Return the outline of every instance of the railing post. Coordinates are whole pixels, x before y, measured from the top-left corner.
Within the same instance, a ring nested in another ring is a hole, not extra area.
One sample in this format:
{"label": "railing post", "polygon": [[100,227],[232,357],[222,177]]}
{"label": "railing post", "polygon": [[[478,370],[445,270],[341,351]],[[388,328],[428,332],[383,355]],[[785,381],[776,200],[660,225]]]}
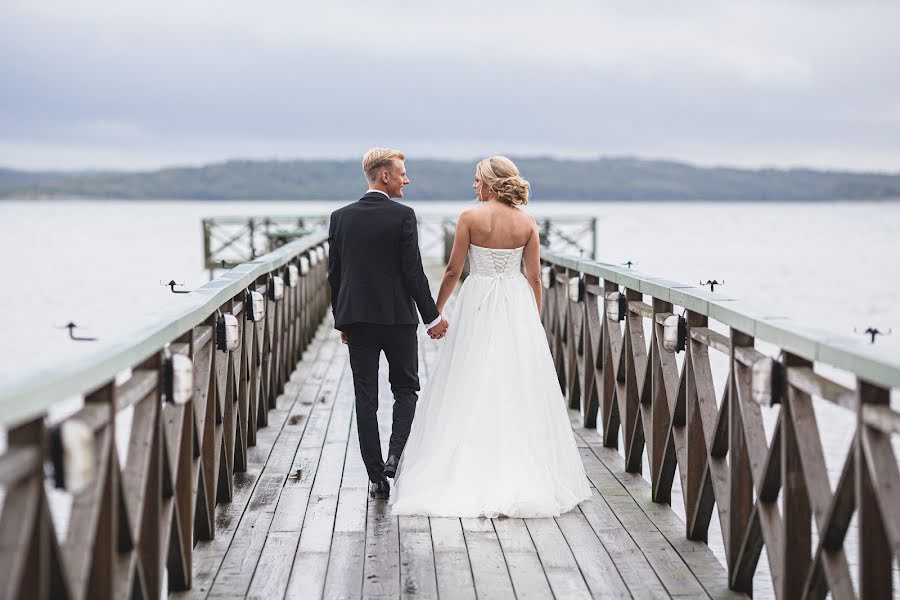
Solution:
{"label": "railing post", "polygon": [[[782,398],[783,402],[781,409],[781,469],[783,516],[783,544],[782,553],[783,565],[770,565],[773,575],[773,580],[780,579],[781,589],[777,591],[780,598],[793,598],[802,596],[806,577],[811,561],[811,513],[809,496],[803,469],[794,421],[793,393],[789,384],[785,382]],[[785,369],[796,367],[812,367],[811,362],[789,353],[785,353],[783,363]]]}
{"label": "railing post", "polygon": [[249,246],[251,255],[250,260],[254,259],[256,257],[255,236],[255,222],[253,218],[248,219],[249,242]]}
{"label": "railing post", "polygon": [[585,275],[583,334],[582,344],[584,349],[581,397],[582,426],[586,428],[597,428],[596,420],[600,396],[598,387],[603,384],[598,379],[598,363],[602,365],[602,349],[601,344],[602,316],[598,311],[597,295],[587,288],[599,288],[599,278],[593,275]]}
{"label": "railing post", "polygon": [[202,223],[204,250],[204,266],[210,271],[210,280],[213,280],[213,271],[216,266],[212,263],[211,234],[211,224],[208,219],[203,219]]}
{"label": "railing post", "polygon": [[[603,312],[601,317],[602,325],[601,335],[602,357],[601,399],[603,428],[603,446],[609,448],[618,448],[618,436],[622,416],[619,412],[617,403],[618,361],[612,346],[614,337],[618,343],[622,342],[618,323],[611,322],[607,316],[608,302],[606,295],[619,289],[617,284],[608,280],[604,280],[603,291]],[[612,328],[616,328],[613,334]]]}
{"label": "railing post", "polygon": [[[641,360],[647,366],[646,346],[644,342],[643,323],[643,316],[626,309],[624,350],[625,354],[625,416],[624,436],[626,471],[632,473],[642,473],[642,460],[645,443],[642,421],[641,407],[644,378],[637,369]],[[643,296],[639,291],[625,288],[626,301],[642,301]]]}
{"label": "railing post", "polygon": [[671,303],[654,298],[652,299],[653,315],[651,326],[650,360],[651,378],[651,426],[652,436],[648,443],[650,459],[652,499],[656,502],[671,503],[671,483],[676,463],[673,452],[668,451],[672,418],[670,405],[675,407],[676,398],[669,399],[670,390],[667,390],[664,369],[668,369],[677,373],[674,355],[665,351],[660,351],[663,342],[659,339],[659,333],[664,327],[655,321],[659,313],[672,313],[673,307]]}
{"label": "railing post", "polygon": [[45,455],[44,430],[44,415],[8,430],[9,451],[28,448],[33,449],[40,459],[34,461],[29,473],[17,481],[11,482],[5,490],[4,502],[0,506],[0,597],[35,598],[50,598],[69,594],[55,588],[62,579],[60,572],[52,572],[55,566],[51,560],[51,544],[55,544],[43,488],[43,459]]}
{"label": "railing post", "polygon": [[858,513],[859,541],[859,570],[860,600],[892,597],[892,566],[894,557],[883,519],[881,514],[863,446],[867,432],[867,426],[863,420],[863,410],[868,405],[878,405],[887,406],[890,402],[890,391],[858,378],[858,406],[856,443],[854,449],[856,464],[856,501]]}
{"label": "railing post", "polygon": [[[729,578],[733,589],[748,593],[752,593],[752,579],[745,581],[736,581],[735,574],[739,569],[740,550],[753,510],[753,481],[743,422],[742,409],[740,405],[740,396],[737,390],[738,382],[738,367],[735,355],[735,347],[753,347],[754,338],[731,327],[730,336],[729,384],[727,397],[728,427],[729,496],[728,513],[729,524],[727,540],[728,548]],[[720,410],[727,409],[723,405]]]}
{"label": "railing post", "polygon": [[[706,360],[705,355],[706,347],[691,338],[691,328],[706,327],[709,319],[704,315],[688,310],[686,314],[687,326],[687,350],[684,367],[686,380],[687,474],[687,487],[685,491],[686,503],[686,538],[694,540],[708,541],[708,520],[699,504],[705,488],[711,485],[708,469],[708,452],[699,402],[697,381],[694,364],[697,360],[694,356],[695,351],[703,353],[702,360]],[[727,531],[723,531],[723,535],[727,541]]]}

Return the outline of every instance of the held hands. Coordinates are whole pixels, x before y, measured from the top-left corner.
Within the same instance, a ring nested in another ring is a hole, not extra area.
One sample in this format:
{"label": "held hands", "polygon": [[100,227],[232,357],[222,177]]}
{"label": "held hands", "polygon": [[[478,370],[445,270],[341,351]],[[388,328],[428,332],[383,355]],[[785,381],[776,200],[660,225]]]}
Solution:
{"label": "held hands", "polygon": [[341,342],[344,344],[348,344],[348,336],[347,332],[341,331],[340,336]]}
{"label": "held hands", "polygon": [[427,330],[428,335],[433,339],[439,339],[443,338],[446,334],[449,325],[448,321],[443,317],[438,324],[431,328]]}

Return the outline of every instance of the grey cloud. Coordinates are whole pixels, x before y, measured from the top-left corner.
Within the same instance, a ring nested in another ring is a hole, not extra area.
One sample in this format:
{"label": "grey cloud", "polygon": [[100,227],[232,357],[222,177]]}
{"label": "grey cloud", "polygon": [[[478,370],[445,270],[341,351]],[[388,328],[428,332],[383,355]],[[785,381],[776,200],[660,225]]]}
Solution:
{"label": "grey cloud", "polygon": [[[132,15],[107,3],[84,4],[78,13],[59,14],[47,3],[34,10],[12,0],[0,12],[0,81],[0,163],[17,164],[17,146],[48,149],[43,166],[62,166],[80,144],[100,156],[123,149],[122,161],[168,156],[197,163],[233,155],[355,156],[362,147],[392,139],[432,156],[476,156],[487,145],[504,152],[566,155],[637,154],[717,163],[818,165],[900,169],[900,78],[895,65],[900,42],[885,31],[900,9],[874,1],[859,9],[842,3],[812,4],[685,3],[681,11],[663,2],[642,2],[612,9],[585,3],[563,3],[554,14],[542,4],[507,4],[474,12],[475,5],[444,5],[439,15],[421,8],[373,13],[370,4],[338,3],[337,8],[299,10],[285,3],[261,3],[258,16],[217,12],[205,19],[196,6],[177,19],[181,5],[144,6]],[[397,32],[396,36],[366,35],[366,21]]]}

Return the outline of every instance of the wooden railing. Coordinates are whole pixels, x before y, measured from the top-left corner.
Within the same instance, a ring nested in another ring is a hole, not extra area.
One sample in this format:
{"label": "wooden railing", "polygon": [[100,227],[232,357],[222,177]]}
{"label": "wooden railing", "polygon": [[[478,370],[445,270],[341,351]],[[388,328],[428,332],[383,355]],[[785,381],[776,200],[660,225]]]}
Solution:
{"label": "wooden railing", "polygon": [[[669,281],[645,277],[630,270],[542,250],[542,264],[547,297],[541,314],[560,379],[572,408],[579,409],[584,427],[597,427],[606,447],[618,447],[620,431],[627,470],[640,474],[646,451],[653,501],[670,504],[677,466],[686,518],[686,538],[706,541],[715,506],[721,527],[730,585],[733,590],[752,592],[753,575],[765,546],[775,595],[780,598],[856,598],[891,598],[893,565],[900,557],[900,475],[890,436],[900,433],[900,415],[889,407],[891,389],[900,387],[900,359],[876,346],[810,330],[709,291]],[[830,485],[812,399],[829,401],[855,413],[855,435],[836,486]],[[854,585],[844,541],[855,513],[858,525],[858,576]],[[725,353],[729,364],[721,398],[717,399],[709,351]],[[767,440],[761,406],[781,405],[772,435]],[[822,375],[820,366],[851,373],[856,382],[848,387]],[[683,308],[684,357],[679,368],[674,350],[678,350],[678,307]],[[775,359],[754,348],[756,339],[776,346],[781,351]],[[710,319],[725,326],[727,334],[712,329]]]}
{"label": "wooden railing", "polygon": [[[262,253],[270,251],[314,228],[327,228],[329,214],[297,216],[283,215],[229,216],[205,217],[202,222],[204,246],[204,268],[209,269],[211,274],[222,268],[228,268],[254,258]],[[595,255],[597,244],[597,218],[568,215],[536,216],[542,243],[559,251],[578,254],[592,259]],[[435,264],[444,263],[448,260],[456,224],[456,215],[418,211],[418,232],[420,251],[425,262]]]}
{"label": "wooden railing", "polygon": [[[215,506],[233,496],[233,474],[246,470],[248,451],[255,443],[257,429],[266,426],[268,414],[329,306],[325,259],[325,234],[319,231],[236,268],[185,297],[187,306],[156,322],[140,339],[130,340],[93,362],[0,387],[0,424],[7,429],[8,448],[0,457],[0,485],[3,491],[0,518],[0,598],[159,598],[167,569],[168,589],[191,588],[193,543],[215,537]],[[71,504],[63,542],[55,529],[45,485],[45,464]],[[126,461],[120,461],[116,445],[118,417],[132,410]],[[72,414],[51,421],[46,411],[72,395],[83,394],[83,405]]]}

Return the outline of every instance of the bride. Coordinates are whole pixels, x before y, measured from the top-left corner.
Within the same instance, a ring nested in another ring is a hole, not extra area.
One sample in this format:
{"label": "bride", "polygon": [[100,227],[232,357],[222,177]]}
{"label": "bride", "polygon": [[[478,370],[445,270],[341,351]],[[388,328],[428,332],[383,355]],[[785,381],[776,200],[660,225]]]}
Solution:
{"label": "bride", "polygon": [[441,314],[457,283],[468,253],[470,272],[456,300],[445,341],[427,381],[398,470],[391,505],[394,514],[465,517],[557,517],[591,496],[539,315],[541,299],[538,228],[532,217],[517,207],[527,203],[529,186],[509,159],[495,156],[478,163],[473,187],[481,204],[460,214],[454,244],[436,303]]}

